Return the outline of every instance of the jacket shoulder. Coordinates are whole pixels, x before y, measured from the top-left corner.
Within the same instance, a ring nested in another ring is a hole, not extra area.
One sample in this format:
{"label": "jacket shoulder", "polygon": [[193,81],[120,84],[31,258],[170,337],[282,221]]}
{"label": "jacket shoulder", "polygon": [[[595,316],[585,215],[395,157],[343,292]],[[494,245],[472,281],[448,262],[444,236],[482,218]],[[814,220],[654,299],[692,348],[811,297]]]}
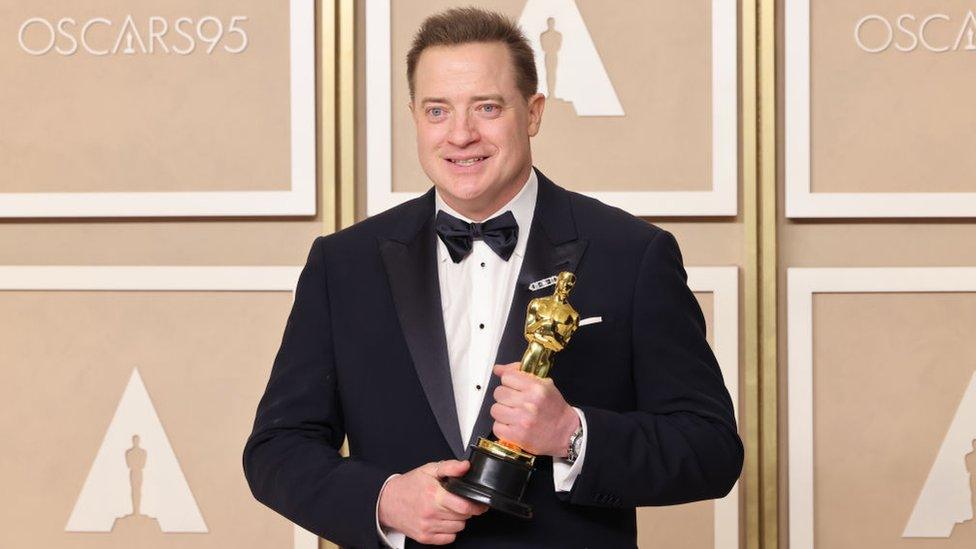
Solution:
{"label": "jacket shoulder", "polygon": [[590,240],[599,240],[610,239],[622,243],[626,243],[636,246],[645,246],[665,230],[620,208],[606,204],[596,199],[577,192],[567,190],[573,214],[573,218],[581,237]]}

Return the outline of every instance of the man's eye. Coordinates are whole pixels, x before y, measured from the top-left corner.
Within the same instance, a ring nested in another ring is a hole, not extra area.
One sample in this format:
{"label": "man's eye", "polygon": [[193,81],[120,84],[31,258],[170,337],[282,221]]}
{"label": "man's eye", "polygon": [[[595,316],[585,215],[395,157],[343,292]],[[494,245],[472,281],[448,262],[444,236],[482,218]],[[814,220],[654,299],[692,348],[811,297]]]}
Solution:
{"label": "man's eye", "polygon": [[488,104],[481,107],[484,112],[489,113],[493,113],[497,112],[498,108],[497,105]]}
{"label": "man's eye", "polygon": [[432,108],[428,110],[428,113],[433,116],[438,117],[442,115],[443,113],[443,109],[439,108]]}

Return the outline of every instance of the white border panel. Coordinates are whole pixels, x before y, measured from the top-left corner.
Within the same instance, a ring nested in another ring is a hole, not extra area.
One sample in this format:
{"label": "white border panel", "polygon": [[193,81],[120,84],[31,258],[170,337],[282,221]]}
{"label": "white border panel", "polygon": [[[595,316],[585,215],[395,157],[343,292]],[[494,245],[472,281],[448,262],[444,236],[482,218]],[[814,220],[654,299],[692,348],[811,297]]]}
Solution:
{"label": "white border panel", "polygon": [[[160,266],[0,266],[0,291],[204,291],[277,291],[294,292],[302,267],[182,267]],[[318,549],[318,536],[294,525],[294,549]]]}
{"label": "white border panel", "polygon": [[[712,12],[712,191],[593,192],[585,194],[639,216],[733,216],[737,214],[738,149],[737,124],[738,91],[737,50],[738,21],[736,0],[711,0]],[[392,94],[391,79],[390,0],[366,0],[367,202],[367,215],[374,215],[421,194],[417,193],[392,191]]]}
{"label": "white border panel", "polygon": [[286,191],[208,191],[186,192],[80,192],[58,193],[0,193],[0,218],[61,217],[157,217],[314,215],[316,211],[315,58],[314,35],[315,19],[314,0],[290,0],[290,67],[291,189]]}
{"label": "white border panel", "polygon": [[814,549],[814,500],[813,379],[813,296],[817,293],[965,292],[976,292],[976,267],[881,267],[874,268],[788,268],[787,334],[788,342],[788,386],[789,518],[790,549]]}
{"label": "white border panel", "polygon": [[792,218],[809,218],[894,217],[898,218],[937,217],[976,217],[976,192],[964,193],[902,193],[884,192],[872,193],[810,192],[811,172],[810,71],[810,0],[791,0],[785,3],[786,71],[785,89],[786,135],[786,216]]}
{"label": "white border panel", "polygon": [[[738,267],[690,267],[686,269],[689,276],[688,285],[693,292],[709,292],[713,294],[713,309],[714,352],[721,368],[726,386],[731,396],[737,420],[738,420],[739,378],[739,320],[738,289]],[[714,549],[739,549],[739,483],[737,482],[727,496],[715,502],[714,515]]]}

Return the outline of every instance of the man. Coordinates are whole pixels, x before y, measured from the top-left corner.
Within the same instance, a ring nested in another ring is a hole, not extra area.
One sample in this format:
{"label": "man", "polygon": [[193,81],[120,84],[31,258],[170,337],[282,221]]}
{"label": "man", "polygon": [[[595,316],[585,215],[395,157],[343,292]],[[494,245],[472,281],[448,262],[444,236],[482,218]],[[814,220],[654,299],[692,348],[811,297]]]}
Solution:
{"label": "man", "polygon": [[[408,55],[408,75],[420,163],[435,186],[426,194],[338,233],[316,239],[298,284],[296,300],[244,454],[245,475],[256,498],[298,524],[343,546],[368,547],[421,543],[465,547],[632,547],[636,544],[635,506],[673,504],[726,495],[739,475],[742,457],[729,395],[705,338],[702,314],[688,286],[677,245],[670,234],[614,208],[560,188],[532,167],[529,139],[538,133],[546,98],[539,94],[532,50],[514,24],[498,15],[471,8],[437,14],[424,22]],[[539,456],[524,501],[535,509],[532,520],[519,520],[446,492],[438,481],[465,474],[465,446],[490,432]],[[556,360],[548,380],[517,371],[526,344],[523,332],[528,301],[553,292],[539,282],[563,271],[575,272],[576,282],[569,300],[585,321]],[[338,455],[344,437],[349,437],[349,458]]]}

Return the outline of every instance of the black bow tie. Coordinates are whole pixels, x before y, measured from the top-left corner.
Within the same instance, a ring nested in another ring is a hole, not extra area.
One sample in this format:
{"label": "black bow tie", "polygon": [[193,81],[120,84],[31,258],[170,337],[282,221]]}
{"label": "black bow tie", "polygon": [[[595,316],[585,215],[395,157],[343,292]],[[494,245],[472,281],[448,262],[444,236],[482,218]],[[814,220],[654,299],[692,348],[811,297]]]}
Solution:
{"label": "black bow tie", "polygon": [[441,241],[445,244],[454,263],[458,263],[471,252],[473,240],[481,239],[499,256],[507,262],[516,247],[518,232],[518,224],[511,211],[507,211],[500,215],[481,223],[469,223],[455,217],[441,210],[437,214],[435,220],[435,229]]}

